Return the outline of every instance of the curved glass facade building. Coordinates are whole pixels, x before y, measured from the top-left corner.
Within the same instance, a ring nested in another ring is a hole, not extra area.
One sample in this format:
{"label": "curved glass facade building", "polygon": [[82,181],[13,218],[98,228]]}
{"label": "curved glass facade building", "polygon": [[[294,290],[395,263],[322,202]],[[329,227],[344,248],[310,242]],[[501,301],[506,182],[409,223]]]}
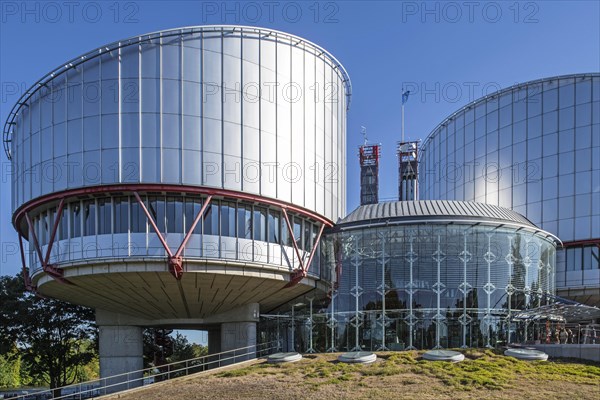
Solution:
{"label": "curved glass facade building", "polygon": [[459,110],[440,123],[425,140],[421,149],[419,183],[421,198],[476,201],[508,208],[524,215],[536,225],[558,236],[564,242],[564,249],[557,253],[557,293],[595,306],[600,304],[600,74],[594,73],[548,78],[516,85],[475,101]]}
{"label": "curved glass facade building", "polygon": [[266,338],[286,336],[289,347],[299,351],[332,351],[495,346],[522,333],[510,321],[514,312],[542,305],[545,295],[554,293],[556,237],[539,229],[524,217],[510,210],[480,203],[451,201],[417,201],[413,202],[390,202],[361,206],[346,217],[327,233],[324,244],[322,267],[329,269],[335,278],[328,296],[324,298],[312,293],[293,300],[290,304],[263,318],[262,331]]}
{"label": "curved glass facade building", "polygon": [[[46,75],[22,96],[9,115],[4,132],[4,144],[15,171],[13,182],[13,224],[30,249],[23,259],[31,274],[29,285],[44,294],[103,309],[122,311],[124,303],[128,312],[144,318],[199,318],[249,303],[272,307],[300,293],[305,284],[314,285],[322,276],[316,254],[322,230],[346,214],[345,151],[346,114],[350,96],[350,81],[342,65],[327,51],[301,38],[274,30],[234,26],[202,26],[156,32],[108,44],[74,59]],[[152,292],[169,283],[169,271],[181,283],[165,300]],[[220,274],[238,276],[230,282],[219,291],[214,286]],[[107,289],[115,282],[131,293],[129,297]],[[281,292],[284,283],[304,283]],[[199,273],[185,278],[184,271]],[[236,294],[243,287],[246,295]]]}

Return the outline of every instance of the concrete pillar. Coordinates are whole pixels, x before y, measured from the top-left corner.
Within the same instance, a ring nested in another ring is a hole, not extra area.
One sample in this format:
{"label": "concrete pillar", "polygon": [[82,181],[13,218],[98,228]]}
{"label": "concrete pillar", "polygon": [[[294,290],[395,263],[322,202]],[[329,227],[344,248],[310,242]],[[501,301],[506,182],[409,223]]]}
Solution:
{"label": "concrete pillar", "polygon": [[[121,324],[123,317],[116,314],[112,315],[106,312],[97,310],[97,319],[99,327],[99,346],[100,378],[106,378],[116,375],[120,375],[102,382],[103,385],[115,385],[106,389],[106,393],[110,393],[130,388],[142,386],[142,379],[143,374],[141,372],[131,373],[143,369],[143,339],[141,327]],[[118,384],[124,382],[122,385]]]}
{"label": "concrete pillar", "polygon": [[256,344],[257,340],[256,333],[256,322],[233,322],[221,324],[221,351],[225,352],[236,349],[240,349],[239,351],[231,352],[223,354],[222,357],[227,359],[224,365],[231,363],[248,360],[256,357]]}
{"label": "concrete pillar", "polygon": [[221,352],[221,333],[220,326],[208,329],[208,353],[213,354]]}

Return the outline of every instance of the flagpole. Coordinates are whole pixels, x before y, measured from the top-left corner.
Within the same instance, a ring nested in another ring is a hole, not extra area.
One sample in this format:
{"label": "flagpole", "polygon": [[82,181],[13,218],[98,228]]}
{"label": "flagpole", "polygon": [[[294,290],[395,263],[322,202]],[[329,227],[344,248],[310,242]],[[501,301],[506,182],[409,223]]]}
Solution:
{"label": "flagpole", "polygon": [[401,143],[404,143],[404,101],[402,98],[401,116]]}

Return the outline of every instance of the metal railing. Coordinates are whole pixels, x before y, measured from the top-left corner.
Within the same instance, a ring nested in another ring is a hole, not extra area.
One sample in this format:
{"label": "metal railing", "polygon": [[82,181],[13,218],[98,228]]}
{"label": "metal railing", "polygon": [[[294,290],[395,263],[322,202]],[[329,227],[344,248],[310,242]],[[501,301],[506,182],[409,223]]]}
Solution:
{"label": "metal railing", "polygon": [[[264,343],[248,346],[227,351],[175,362],[154,367],[137,370],[53,389],[37,391],[32,389],[13,397],[5,397],[6,400],[53,399],[86,399],[114,393],[125,390],[144,386],[191,374],[266,356],[279,350],[281,346],[278,341]],[[54,397],[54,393],[59,389],[61,395]]]}

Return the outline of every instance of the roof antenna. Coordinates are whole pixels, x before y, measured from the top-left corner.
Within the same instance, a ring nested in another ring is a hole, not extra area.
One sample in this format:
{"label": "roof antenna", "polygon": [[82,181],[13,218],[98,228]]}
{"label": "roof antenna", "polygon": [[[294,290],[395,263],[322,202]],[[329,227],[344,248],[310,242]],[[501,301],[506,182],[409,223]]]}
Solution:
{"label": "roof antenna", "polygon": [[364,145],[367,145],[368,141],[367,134],[367,128],[365,126],[361,126],[361,133],[364,139]]}

